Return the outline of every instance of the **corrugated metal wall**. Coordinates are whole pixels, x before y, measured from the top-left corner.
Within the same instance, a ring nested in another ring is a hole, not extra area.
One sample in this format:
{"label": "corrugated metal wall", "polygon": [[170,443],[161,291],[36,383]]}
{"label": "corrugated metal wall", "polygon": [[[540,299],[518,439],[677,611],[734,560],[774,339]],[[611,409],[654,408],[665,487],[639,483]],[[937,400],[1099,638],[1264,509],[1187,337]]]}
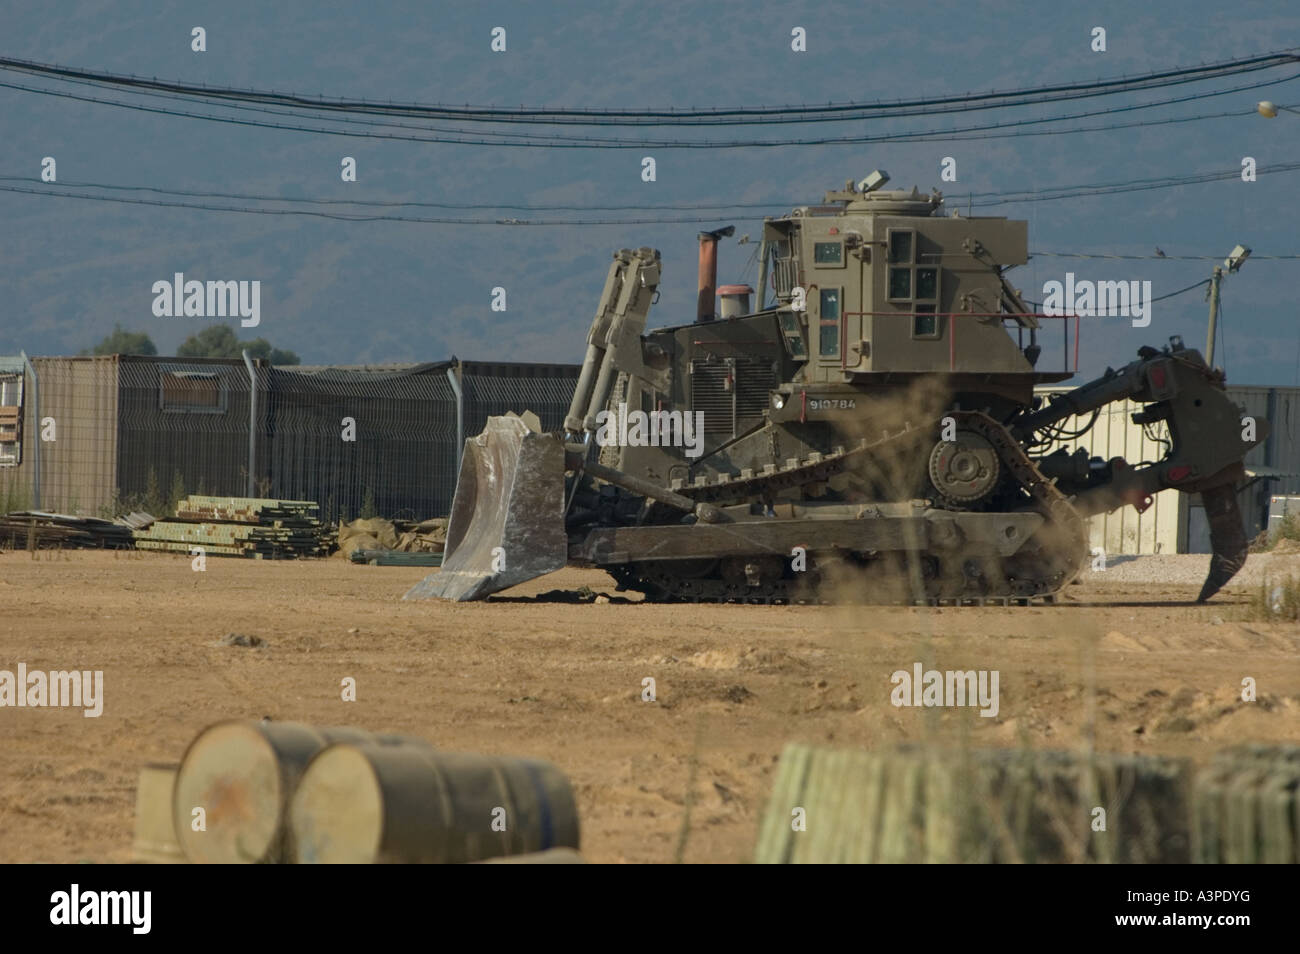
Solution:
{"label": "corrugated metal wall", "polygon": [[[1264,468],[1283,472],[1284,477],[1256,481],[1242,491],[1239,502],[1246,519],[1246,530],[1252,537],[1265,530],[1270,499],[1275,494],[1288,494],[1300,491],[1300,388],[1230,387],[1227,394],[1238,404],[1243,406],[1249,416],[1268,418],[1271,428],[1270,436],[1263,445],[1254,449],[1245,459],[1247,469]],[[1208,526],[1199,510],[1199,499],[1189,515],[1189,545],[1195,553],[1208,551]]]}
{"label": "corrugated metal wall", "polygon": [[[1112,513],[1094,516],[1089,522],[1090,547],[1103,547],[1106,554],[1170,553],[1177,552],[1181,514],[1178,491],[1169,490],[1155,495],[1152,505],[1142,514],[1130,507],[1124,507]],[[1103,406],[1092,430],[1080,437],[1049,445],[1044,453],[1049,453],[1062,446],[1071,452],[1082,446],[1093,456],[1108,459],[1119,456],[1133,463],[1145,460],[1156,460],[1164,454],[1164,447],[1146,437],[1141,427],[1132,423],[1130,415],[1143,406],[1131,400]],[[1092,418],[1090,414],[1068,418],[1062,426],[1067,431],[1078,431]],[[1161,422],[1150,429],[1154,434],[1167,438],[1169,433]],[[1068,389],[1039,389],[1041,394],[1056,393]]]}
{"label": "corrugated metal wall", "polygon": [[[80,511],[93,515],[110,506],[116,481],[117,458],[118,362],[115,356],[75,358],[35,358],[31,360],[39,380],[39,419],[32,389],[25,393],[23,471],[34,474],[36,453],[41,455],[40,505],[43,510]],[[42,430],[54,439],[42,440]]]}

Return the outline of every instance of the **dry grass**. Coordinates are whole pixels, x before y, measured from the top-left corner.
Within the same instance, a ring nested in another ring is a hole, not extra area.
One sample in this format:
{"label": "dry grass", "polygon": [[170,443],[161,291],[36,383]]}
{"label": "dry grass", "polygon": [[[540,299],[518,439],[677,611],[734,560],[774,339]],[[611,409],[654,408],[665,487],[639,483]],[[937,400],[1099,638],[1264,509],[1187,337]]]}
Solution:
{"label": "dry grass", "polygon": [[1257,619],[1279,621],[1300,621],[1300,578],[1292,575],[1280,580],[1266,579],[1252,595],[1249,606],[1250,618]]}

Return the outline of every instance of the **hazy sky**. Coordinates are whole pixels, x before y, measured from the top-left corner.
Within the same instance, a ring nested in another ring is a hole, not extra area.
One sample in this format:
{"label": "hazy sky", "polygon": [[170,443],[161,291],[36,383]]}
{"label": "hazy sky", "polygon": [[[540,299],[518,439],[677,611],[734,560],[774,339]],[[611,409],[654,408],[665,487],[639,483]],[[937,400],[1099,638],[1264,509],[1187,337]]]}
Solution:
{"label": "hazy sky", "polygon": [[[154,317],[151,285],[179,271],[192,278],[261,280],[261,334],[314,364],[461,358],[578,361],[612,249],[647,245],[662,249],[666,271],[653,325],[693,318],[696,231],[728,224],[757,237],[761,220],[882,167],[898,186],[942,187],[947,195],[1153,178],[1236,168],[1250,155],[1262,166],[1296,160],[1300,115],[1236,117],[1080,134],[947,142],[736,149],[548,150],[401,142],[244,127],[128,110],[0,88],[0,176],[0,185],[40,186],[40,159],[53,155],[62,187],[80,182],[296,197],[463,203],[636,205],[648,213],[593,212],[594,217],[643,217],[662,204],[732,201],[771,203],[748,213],[677,225],[515,227],[352,222],[128,205],[0,192],[0,353],[73,354],[121,324],[150,334],[164,353],[205,324],[205,319]],[[0,14],[0,54],[43,62],[213,84],[357,98],[461,104],[645,107],[792,104],[918,97],[1137,74],[1300,46],[1300,7],[1291,2],[937,3],[488,3],[158,2],[151,0],[67,0],[56,5],[8,3]],[[1294,206],[1299,173],[1153,191],[997,207],[986,213],[1027,219],[1035,251],[1222,256],[1241,241],[1257,255],[1223,284],[1224,363],[1234,384],[1300,384],[1300,325],[1295,288],[1300,261],[1267,261],[1262,256],[1300,253]],[[1130,361],[1137,347],[1181,333],[1198,348],[1204,345],[1206,303],[1198,291],[1156,304],[1151,327],[1135,330],[1123,319],[1094,322],[1085,331],[1082,374]],[[1080,278],[1150,280],[1157,296],[1209,276],[1209,261],[1038,258],[1008,275],[1032,299],[1068,270]],[[898,132],[1135,104],[1178,94],[1167,90],[1000,112],[833,126],[711,130],[714,137]],[[1300,105],[1300,81],[1151,110],[1152,118],[1248,110],[1260,99]],[[720,280],[739,280],[753,249],[730,240],[720,250]],[[1187,92],[1290,77],[1299,67],[1183,88]],[[671,130],[580,130],[593,135],[684,135]],[[447,215],[538,218],[546,214],[490,210]],[[938,180],[943,156],[958,159],[958,182]],[[341,157],[357,158],[358,182],[341,182]],[[643,155],[657,159],[657,182],[640,180]],[[807,30],[807,53],[789,48],[795,25]],[[495,286],[507,288],[507,312],[489,308]],[[507,52],[489,49],[496,25],[507,30]],[[1107,29],[1106,53],[1089,48],[1096,25]],[[207,53],[190,50],[195,25],[207,32]],[[34,84],[16,74],[0,72],[0,82]]]}

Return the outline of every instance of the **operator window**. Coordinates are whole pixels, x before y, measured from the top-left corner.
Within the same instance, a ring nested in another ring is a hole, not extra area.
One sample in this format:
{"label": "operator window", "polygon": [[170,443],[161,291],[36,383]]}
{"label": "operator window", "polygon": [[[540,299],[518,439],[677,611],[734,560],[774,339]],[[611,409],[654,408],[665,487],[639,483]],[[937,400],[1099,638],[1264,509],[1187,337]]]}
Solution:
{"label": "operator window", "polygon": [[792,311],[780,311],[779,316],[779,323],[790,354],[795,357],[802,357],[806,355],[802,331],[798,316]]}
{"label": "operator window", "polygon": [[904,267],[891,267],[889,271],[889,300],[907,300],[911,298],[912,279],[912,269]]}
{"label": "operator window", "polygon": [[938,307],[940,299],[940,270],[937,264],[922,264],[921,259],[926,258],[933,261],[936,256],[920,252],[915,229],[888,229],[887,235],[888,262],[886,280],[888,300],[906,309],[912,319],[912,338],[940,338]]}
{"label": "operator window", "polygon": [[819,334],[819,355],[824,356],[839,356],[840,289],[820,289]]}
{"label": "operator window", "polygon": [[814,247],[814,264],[825,266],[839,266],[843,264],[842,244],[838,242],[815,242]]}
{"label": "operator window", "polygon": [[925,300],[932,301],[937,299],[937,286],[938,276],[937,269],[932,267],[916,268],[916,293],[915,297],[919,300]]}
{"label": "operator window", "polygon": [[890,264],[912,264],[914,260],[913,256],[914,246],[914,234],[913,230],[897,229],[889,229],[888,234],[889,260]]}
{"label": "operator window", "polygon": [[939,338],[936,306],[932,304],[916,304],[913,319],[913,338]]}

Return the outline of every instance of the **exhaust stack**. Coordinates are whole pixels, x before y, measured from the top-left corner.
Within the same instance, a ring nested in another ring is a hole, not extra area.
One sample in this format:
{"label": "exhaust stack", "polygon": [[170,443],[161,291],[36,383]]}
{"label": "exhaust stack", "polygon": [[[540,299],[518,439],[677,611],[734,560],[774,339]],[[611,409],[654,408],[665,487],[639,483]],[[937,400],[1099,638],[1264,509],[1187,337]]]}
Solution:
{"label": "exhaust stack", "polygon": [[722,285],[718,289],[718,294],[721,299],[721,319],[727,319],[736,318],[751,313],[750,302],[754,289],[748,285],[743,284]]}
{"label": "exhaust stack", "polygon": [[715,303],[717,279],[717,245],[720,238],[733,235],[735,230],[734,225],[707,232],[702,231],[698,234],[699,244],[698,292],[697,301],[697,322],[706,322],[714,320],[717,316]]}

